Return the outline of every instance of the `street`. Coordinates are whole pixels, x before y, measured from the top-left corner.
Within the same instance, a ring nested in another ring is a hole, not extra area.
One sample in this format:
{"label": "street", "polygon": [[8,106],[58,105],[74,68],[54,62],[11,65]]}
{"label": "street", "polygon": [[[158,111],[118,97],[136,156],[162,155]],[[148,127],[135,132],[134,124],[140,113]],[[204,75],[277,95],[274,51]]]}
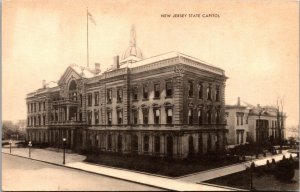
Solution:
{"label": "street", "polygon": [[161,189],[139,184],[103,176],[72,169],[36,161],[9,155],[2,153],[2,190],[7,191],[29,191],[27,190],[36,191],[41,191],[45,190],[50,191],[56,190],[65,191],[81,191],[85,190],[92,191],[120,191],[124,190],[129,191],[156,191]]}

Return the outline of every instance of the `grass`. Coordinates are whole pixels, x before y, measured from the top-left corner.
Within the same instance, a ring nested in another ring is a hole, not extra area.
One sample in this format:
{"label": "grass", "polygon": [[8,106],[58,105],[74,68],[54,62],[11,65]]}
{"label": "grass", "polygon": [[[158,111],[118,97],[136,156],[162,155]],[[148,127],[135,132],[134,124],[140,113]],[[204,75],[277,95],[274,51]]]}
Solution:
{"label": "grass", "polygon": [[236,159],[215,159],[208,156],[196,157],[189,159],[181,160],[167,159],[163,159],[159,157],[148,156],[134,155],[124,155],[109,153],[102,153],[100,154],[88,154],[85,161],[88,162],[109,166],[126,169],[160,175],[172,177],[176,177],[198,172],[224,166],[241,162]]}
{"label": "grass", "polygon": [[[298,189],[299,185],[300,184],[294,181],[299,179],[295,179],[295,177],[299,177],[299,166],[299,161],[298,160],[294,162],[294,167],[297,171],[294,173],[298,174],[297,176],[295,176],[293,181],[289,182],[280,181],[273,176],[274,172],[273,172],[269,170],[264,166],[256,167],[254,171],[252,176],[253,178],[253,185],[256,190],[271,190],[271,191],[283,189],[289,190],[293,190],[293,188],[297,187]],[[243,189],[250,190],[251,174],[250,170],[248,168],[247,170],[240,172],[228,175],[210,180],[204,182],[206,182],[212,184],[222,185],[232,187]]]}

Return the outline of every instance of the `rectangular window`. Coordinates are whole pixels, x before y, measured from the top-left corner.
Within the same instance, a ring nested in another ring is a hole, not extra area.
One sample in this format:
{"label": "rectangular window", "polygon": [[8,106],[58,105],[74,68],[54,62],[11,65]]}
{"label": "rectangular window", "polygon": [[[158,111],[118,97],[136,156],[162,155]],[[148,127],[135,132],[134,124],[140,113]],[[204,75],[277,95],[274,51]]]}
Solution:
{"label": "rectangular window", "polygon": [[39,111],[41,111],[41,103],[39,101],[38,105],[39,107]]}
{"label": "rectangular window", "polygon": [[236,113],[237,123],[238,126],[239,124],[239,113]]}
{"label": "rectangular window", "polygon": [[44,114],[43,119],[43,125],[46,125],[46,116]]}
{"label": "rectangular window", "polygon": [[139,88],[135,87],[133,89],[133,100],[138,100],[138,89]]}
{"label": "rectangular window", "polygon": [[118,123],[119,125],[123,123],[122,118],[123,120],[123,115],[122,111],[117,111],[117,115]]}
{"label": "rectangular window", "polygon": [[112,91],[113,90],[109,89],[107,91],[107,103],[111,103],[112,101]]}
{"label": "rectangular window", "polygon": [[137,124],[138,118],[138,111],[136,110],[134,110],[132,111],[133,119],[132,118],[133,122],[132,122],[135,126]]}
{"label": "rectangular window", "polygon": [[144,125],[148,125],[148,110],[143,110],[143,123]]}
{"label": "rectangular window", "polygon": [[154,84],[154,98],[160,98],[160,85],[158,84]]}
{"label": "rectangular window", "polygon": [[240,114],[241,120],[241,125],[243,125],[244,113],[242,113]]}
{"label": "rectangular window", "polygon": [[94,101],[95,104],[93,105],[98,106],[99,104],[99,92],[95,92],[94,95],[95,103]]}
{"label": "rectangular window", "polygon": [[36,103],[34,103],[34,112],[36,112]]}
{"label": "rectangular window", "polygon": [[99,112],[97,111],[94,112],[95,120],[95,124],[99,124]]}
{"label": "rectangular window", "polygon": [[216,101],[220,101],[220,86],[217,85],[216,88],[215,97]]}
{"label": "rectangular window", "polygon": [[110,127],[112,124],[112,114],[110,110],[108,113],[107,111],[107,123]]}
{"label": "rectangular window", "polygon": [[171,109],[167,109],[167,124],[172,124],[172,123],[173,117],[172,119],[173,115],[173,110]]}
{"label": "rectangular window", "polygon": [[189,80],[188,83],[188,95],[189,97],[193,97],[193,81]]}
{"label": "rectangular window", "polygon": [[92,94],[88,94],[88,106],[92,106]]}
{"label": "rectangular window", "polygon": [[27,111],[29,114],[30,110],[30,104],[27,104]]}
{"label": "rectangular window", "polygon": [[143,99],[148,99],[148,85],[144,84],[146,85],[143,85]]}
{"label": "rectangular window", "polygon": [[43,110],[46,111],[46,102],[44,100],[43,105]]}
{"label": "rectangular window", "polygon": [[91,125],[92,123],[92,112],[90,110],[88,113],[88,124]]}
{"label": "rectangular window", "polygon": [[193,110],[191,109],[189,109],[188,114],[188,122],[189,120],[188,124],[192,125],[193,123]]}
{"label": "rectangular window", "polygon": [[210,86],[208,87],[207,88],[207,100],[211,100],[211,86]]}
{"label": "rectangular window", "polygon": [[172,82],[166,82],[166,97],[172,97],[173,93],[173,91]]}
{"label": "rectangular window", "polygon": [[203,98],[203,87],[201,83],[199,83],[198,86],[198,98],[201,99]]}
{"label": "rectangular window", "polygon": [[118,89],[117,92],[117,102],[119,103],[123,101],[123,90],[122,89]]}
{"label": "rectangular window", "polygon": [[200,109],[198,112],[198,120],[200,126],[202,123],[202,111]]}
{"label": "rectangular window", "polygon": [[159,124],[160,122],[159,123],[160,117],[160,110],[158,109],[154,109],[154,124]]}

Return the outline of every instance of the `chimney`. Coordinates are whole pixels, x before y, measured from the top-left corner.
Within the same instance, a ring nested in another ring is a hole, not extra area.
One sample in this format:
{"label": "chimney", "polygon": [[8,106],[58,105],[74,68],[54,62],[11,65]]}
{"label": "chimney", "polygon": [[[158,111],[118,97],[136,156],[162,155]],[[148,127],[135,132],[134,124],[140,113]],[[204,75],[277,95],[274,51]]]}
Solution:
{"label": "chimney", "polygon": [[238,97],[238,100],[237,105],[240,106],[240,97]]}
{"label": "chimney", "polygon": [[42,83],[42,87],[45,88],[46,88],[46,80],[43,80]]}
{"label": "chimney", "polygon": [[114,58],[114,62],[113,67],[115,69],[119,69],[120,68],[119,63],[119,57],[117,54]]}
{"label": "chimney", "polygon": [[101,72],[100,67],[100,63],[95,63],[95,73],[96,75],[100,73]]}

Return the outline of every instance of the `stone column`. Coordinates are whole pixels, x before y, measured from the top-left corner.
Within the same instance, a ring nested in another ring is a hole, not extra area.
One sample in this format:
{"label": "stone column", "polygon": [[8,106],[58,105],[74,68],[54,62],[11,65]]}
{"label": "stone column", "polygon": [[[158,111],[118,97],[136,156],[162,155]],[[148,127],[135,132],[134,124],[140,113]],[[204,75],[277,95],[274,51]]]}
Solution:
{"label": "stone column", "polygon": [[69,121],[69,106],[67,106],[67,116],[66,121]]}

